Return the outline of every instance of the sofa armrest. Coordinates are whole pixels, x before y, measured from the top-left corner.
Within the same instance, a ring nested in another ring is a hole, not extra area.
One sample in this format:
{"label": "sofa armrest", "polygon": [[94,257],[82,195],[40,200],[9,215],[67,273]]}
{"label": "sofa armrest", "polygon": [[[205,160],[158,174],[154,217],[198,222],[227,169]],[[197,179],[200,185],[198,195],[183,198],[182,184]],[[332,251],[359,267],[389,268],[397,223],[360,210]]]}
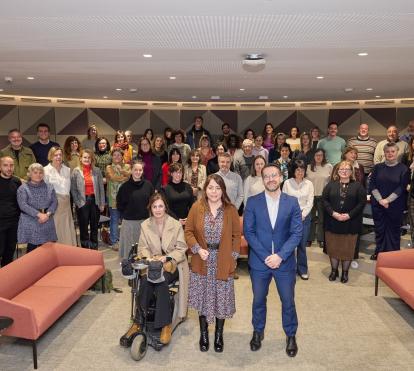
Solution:
{"label": "sofa armrest", "polygon": [[414,249],[406,249],[408,250],[403,250],[388,252],[381,253],[378,255],[376,268],[384,267],[393,268],[410,269],[414,269]]}
{"label": "sofa armrest", "polygon": [[41,246],[40,248],[53,249],[57,259],[57,266],[73,266],[96,265],[100,265],[104,267],[104,261],[102,252],[96,250],[92,250],[78,247],[61,244],[57,243],[53,243],[49,242]]}
{"label": "sofa armrest", "polygon": [[4,316],[12,318],[14,322],[11,326],[2,332],[2,335],[13,336],[32,340],[36,340],[40,336],[33,310],[31,308],[19,303],[14,302],[8,299],[0,298],[0,316]]}

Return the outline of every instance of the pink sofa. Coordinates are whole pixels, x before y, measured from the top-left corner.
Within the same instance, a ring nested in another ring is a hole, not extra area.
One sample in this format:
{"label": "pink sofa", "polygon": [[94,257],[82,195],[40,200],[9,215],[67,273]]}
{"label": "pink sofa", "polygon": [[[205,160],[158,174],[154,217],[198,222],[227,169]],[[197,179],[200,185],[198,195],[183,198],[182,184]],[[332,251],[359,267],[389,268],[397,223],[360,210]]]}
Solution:
{"label": "pink sofa", "polygon": [[105,270],[102,252],[54,243],[47,243],[18,259],[12,263],[0,269],[0,316],[10,317],[14,320],[13,324],[1,334],[31,340],[33,348],[33,354],[34,368],[37,369],[37,355],[36,340],[72,305],[100,278],[104,277]]}
{"label": "pink sofa", "polygon": [[380,279],[385,283],[411,307],[414,309],[414,249],[380,253],[377,260],[375,275],[375,297],[378,293],[378,280]]}

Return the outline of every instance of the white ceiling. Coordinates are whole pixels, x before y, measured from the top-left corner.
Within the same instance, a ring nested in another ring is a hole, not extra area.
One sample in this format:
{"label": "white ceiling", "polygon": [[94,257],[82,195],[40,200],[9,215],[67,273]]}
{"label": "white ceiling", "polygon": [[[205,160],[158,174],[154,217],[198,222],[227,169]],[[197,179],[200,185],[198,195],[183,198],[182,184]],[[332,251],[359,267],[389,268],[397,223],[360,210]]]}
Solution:
{"label": "white ceiling", "polygon": [[[135,100],[209,100],[212,95],[217,95],[226,101],[255,101],[260,96],[268,96],[270,100],[283,101],[366,99],[414,97],[414,0],[330,0],[291,0],[287,1],[273,0],[153,0],[144,2],[137,0],[86,0],[56,1],[0,0],[0,84],[1,94],[98,99],[106,95],[110,99]],[[241,60],[249,52],[263,52],[267,61],[265,69],[259,72],[247,72],[242,67]],[[3,79],[6,75],[13,77],[13,84],[6,84]],[[142,58],[144,53],[152,53],[153,59]],[[366,57],[358,57],[357,52],[368,52]],[[343,88],[354,88],[353,92],[345,93]],[[138,92],[130,93],[129,88],[137,88]],[[317,75],[325,76],[323,80],[316,80]],[[34,76],[35,80],[27,80],[26,76]],[[177,80],[168,80],[173,74]]]}

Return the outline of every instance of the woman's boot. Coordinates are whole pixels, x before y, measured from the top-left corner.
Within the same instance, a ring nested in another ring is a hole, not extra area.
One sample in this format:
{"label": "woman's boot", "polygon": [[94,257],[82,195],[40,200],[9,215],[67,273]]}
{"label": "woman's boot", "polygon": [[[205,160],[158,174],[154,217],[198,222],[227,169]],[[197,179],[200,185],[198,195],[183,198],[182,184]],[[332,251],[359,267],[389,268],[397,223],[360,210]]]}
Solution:
{"label": "woman's boot", "polygon": [[223,352],[224,343],[223,340],[223,335],[224,325],[225,319],[222,319],[216,318],[215,338],[214,341],[214,350],[217,352]]}
{"label": "woman's boot", "polygon": [[209,350],[209,343],[208,328],[208,324],[205,316],[199,316],[200,330],[200,339],[199,341],[200,351],[205,352]]}

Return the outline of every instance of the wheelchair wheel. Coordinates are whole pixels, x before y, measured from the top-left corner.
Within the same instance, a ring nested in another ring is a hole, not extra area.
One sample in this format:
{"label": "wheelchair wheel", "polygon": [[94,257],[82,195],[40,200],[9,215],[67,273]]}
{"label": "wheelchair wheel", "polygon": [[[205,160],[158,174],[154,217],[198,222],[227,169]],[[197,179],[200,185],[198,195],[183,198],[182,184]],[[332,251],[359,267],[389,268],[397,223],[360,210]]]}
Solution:
{"label": "wheelchair wheel", "polygon": [[148,346],[146,334],[140,333],[135,336],[135,337],[132,343],[130,350],[131,357],[136,361],[138,361],[142,359],[145,356]]}

